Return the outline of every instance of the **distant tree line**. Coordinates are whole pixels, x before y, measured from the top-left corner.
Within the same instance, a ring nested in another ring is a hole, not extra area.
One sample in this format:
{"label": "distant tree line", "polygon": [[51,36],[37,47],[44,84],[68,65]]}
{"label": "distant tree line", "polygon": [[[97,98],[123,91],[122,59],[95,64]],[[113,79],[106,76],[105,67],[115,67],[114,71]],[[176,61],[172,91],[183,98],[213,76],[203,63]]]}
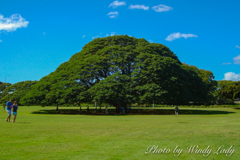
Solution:
{"label": "distant tree line", "polygon": [[0,81],[0,100],[2,98],[2,94],[4,90],[5,89],[12,84],[8,83],[4,83]]}
{"label": "distant tree line", "polygon": [[240,98],[240,81],[235,81],[237,82],[231,81],[218,81],[218,87],[216,91],[216,100],[217,104],[233,104],[234,102],[234,100],[238,100],[239,102]]}
{"label": "distant tree line", "polygon": [[12,85],[8,83],[2,83],[2,85],[0,81],[0,83],[3,87],[1,89],[1,95],[0,104],[5,104],[8,100],[13,99],[13,100],[18,102],[18,105],[23,105],[23,103],[21,103],[20,99],[24,97],[26,93],[28,93],[30,91],[31,87],[37,83],[37,81],[25,81],[23,82],[19,82]]}

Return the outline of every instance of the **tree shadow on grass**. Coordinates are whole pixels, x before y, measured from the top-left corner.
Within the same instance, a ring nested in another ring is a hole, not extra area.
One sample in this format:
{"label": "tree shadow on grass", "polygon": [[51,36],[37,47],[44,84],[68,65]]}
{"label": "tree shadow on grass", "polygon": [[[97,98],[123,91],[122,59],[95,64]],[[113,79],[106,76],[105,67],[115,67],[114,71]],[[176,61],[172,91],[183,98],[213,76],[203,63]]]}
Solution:
{"label": "tree shadow on grass", "polygon": [[[96,113],[93,112],[95,111],[90,109],[88,113],[87,110],[81,110],[81,112],[79,112],[79,109],[59,109],[58,111],[54,110],[41,110],[32,112],[32,114],[57,114],[76,115],[105,115],[105,111],[106,110],[102,109],[101,114],[98,109]],[[133,109],[129,111],[128,111],[127,115],[174,115],[175,113],[174,109]],[[222,111],[204,110],[192,110],[182,109],[184,110],[179,110],[178,114],[179,113],[181,115],[206,115],[221,114],[225,114],[236,113],[234,112]],[[109,109],[108,111],[108,115],[124,115],[122,114],[117,114],[115,109]]]}

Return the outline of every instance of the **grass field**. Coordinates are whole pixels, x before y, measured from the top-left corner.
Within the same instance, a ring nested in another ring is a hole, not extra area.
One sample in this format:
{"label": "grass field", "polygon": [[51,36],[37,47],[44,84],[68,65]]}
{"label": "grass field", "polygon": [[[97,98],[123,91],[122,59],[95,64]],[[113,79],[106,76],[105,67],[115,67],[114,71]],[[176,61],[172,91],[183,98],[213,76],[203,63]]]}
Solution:
{"label": "grass field", "polygon": [[[240,110],[231,108],[203,108],[191,108],[196,112],[191,112],[181,115],[181,111],[185,109],[180,107],[179,118],[172,115],[80,115],[58,114],[47,114],[39,110],[55,110],[55,107],[19,107],[18,115],[16,123],[7,123],[5,120],[8,114],[4,111],[0,111],[0,159],[57,159],[90,159],[94,160],[103,159],[128,159],[132,160],[143,159],[143,160],[150,159],[184,159],[188,160],[201,159],[233,159],[235,160],[240,159]],[[188,153],[187,148],[194,145],[198,145],[200,149],[206,149],[208,145],[212,150],[209,156],[205,157],[201,154],[193,153]],[[152,145],[158,146],[158,149],[170,148],[170,153],[153,153],[145,154],[147,148]],[[221,145],[227,150],[231,145],[234,152],[229,158],[224,154],[214,154]],[[178,157],[174,157],[173,151],[177,144],[179,149],[184,149]],[[204,110],[203,114],[191,114]],[[71,107],[66,107],[63,109],[68,109]],[[174,112],[172,108],[163,108],[170,109]]]}

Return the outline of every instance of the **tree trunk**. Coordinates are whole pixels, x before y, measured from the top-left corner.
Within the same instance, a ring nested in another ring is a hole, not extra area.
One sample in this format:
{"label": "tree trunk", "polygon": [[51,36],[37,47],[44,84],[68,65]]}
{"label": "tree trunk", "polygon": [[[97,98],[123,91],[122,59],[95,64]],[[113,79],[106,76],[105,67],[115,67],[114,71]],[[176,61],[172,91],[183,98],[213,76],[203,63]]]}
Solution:
{"label": "tree trunk", "polygon": [[80,107],[79,113],[81,113],[81,104]]}
{"label": "tree trunk", "polygon": [[118,113],[121,113],[121,106],[118,106]]}
{"label": "tree trunk", "polygon": [[153,109],[155,107],[154,98],[153,99]]}
{"label": "tree trunk", "polygon": [[117,106],[117,113],[120,113],[121,111],[119,106]]}
{"label": "tree trunk", "polygon": [[58,110],[58,104],[56,110],[57,112]]}

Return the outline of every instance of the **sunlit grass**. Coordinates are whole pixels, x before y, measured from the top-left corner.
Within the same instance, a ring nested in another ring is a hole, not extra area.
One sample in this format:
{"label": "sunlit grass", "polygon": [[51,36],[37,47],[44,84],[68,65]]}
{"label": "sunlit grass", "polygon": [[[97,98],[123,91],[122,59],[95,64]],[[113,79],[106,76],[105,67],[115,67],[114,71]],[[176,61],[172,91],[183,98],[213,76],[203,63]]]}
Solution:
{"label": "sunlit grass", "polygon": [[[195,110],[223,111],[234,112],[229,114],[181,115],[181,107],[179,118],[172,115],[99,115],[83,115],[33,114],[31,113],[41,110],[55,110],[57,107],[20,107],[16,123],[7,123],[5,120],[7,113],[3,111],[0,112],[0,143],[0,159],[66,159],[145,159],[224,159],[240,159],[240,110],[229,108],[213,108],[209,109],[191,108]],[[225,148],[229,148],[232,145],[235,150],[234,154],[230,158],[223,155],[218,155],[211,153],[207,158],[200,154],[193,154],[187,153],[187,147],[192,145],[197,145],[201,148],[205,148],[209,145],[213,150],[212,152],[216,151],[219,145],[225,145]],[[167,154],[145,154],[149,145],[158,145],[159,149],[170,148],[171,152]],[[178,158],[174,157],[172,151],[177,145],[184,151]],[[60,107],[60,109],[79,109],[75,107]],[[174,109],[172,108],[163,108],[166,109]]]}

